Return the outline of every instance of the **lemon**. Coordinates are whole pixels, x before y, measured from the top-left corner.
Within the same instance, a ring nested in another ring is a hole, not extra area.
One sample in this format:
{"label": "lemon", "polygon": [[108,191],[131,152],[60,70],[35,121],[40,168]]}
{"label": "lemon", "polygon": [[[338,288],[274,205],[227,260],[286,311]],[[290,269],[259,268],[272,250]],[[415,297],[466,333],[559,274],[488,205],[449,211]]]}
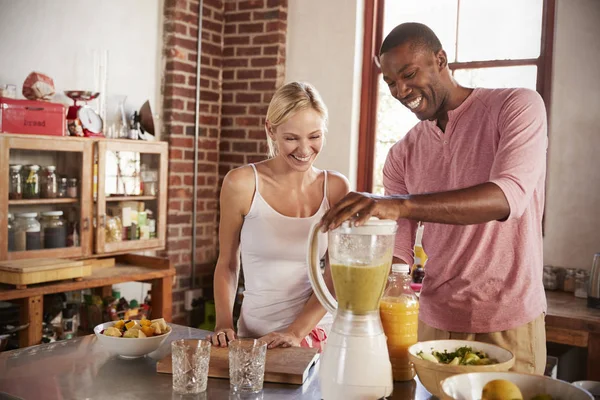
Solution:
{"label": "lemon", "polygon": [[507,380],[494,380],[487,383],[484,387],[482,393],[482,400],[523,400],[523,397],[518,387],[513,383]]}

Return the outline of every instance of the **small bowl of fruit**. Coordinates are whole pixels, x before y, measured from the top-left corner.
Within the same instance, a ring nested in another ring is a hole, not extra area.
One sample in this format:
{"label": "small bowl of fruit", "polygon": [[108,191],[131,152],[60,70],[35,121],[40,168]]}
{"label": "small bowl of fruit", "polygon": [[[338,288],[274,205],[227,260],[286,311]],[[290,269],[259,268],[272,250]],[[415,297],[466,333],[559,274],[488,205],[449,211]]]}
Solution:
{"label": "small bowl of fruit", "polygon": [[123,320],[107,322],[96,326],[94,332],[99,342],[110,352],[118,355],[123,358],[138,358],[157,350],[171,332],[171,329],[162,318],[158,319],[150,320],[143,318],[140,320]]}

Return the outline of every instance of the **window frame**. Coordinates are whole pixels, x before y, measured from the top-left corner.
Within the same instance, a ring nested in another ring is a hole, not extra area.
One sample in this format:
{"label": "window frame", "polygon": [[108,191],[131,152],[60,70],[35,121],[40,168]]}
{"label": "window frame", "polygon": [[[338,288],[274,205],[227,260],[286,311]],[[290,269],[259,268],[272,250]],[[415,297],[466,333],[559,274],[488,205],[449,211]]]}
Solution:
{"label": "window frame", "polygon": [[[376,138],[379,75],[381,71],[378,56],[378,52],[383,39],[384,6],[386,0],[365,0],[361,97],[357,173],[357,191],[364,192],[372,192],[374,181]],[[549,119],[551,98],[552,58],[553,51],[555,20],[555,6],[556,0],[543,0],[541,41],[540,54],[538,58],[528,59],[502,60],[492,60],[448,63],[452,72],[458,69],[466,69],[532,65],[536,65],[538,69],[536,87],[537,92],[541,95],[544,101]],[[461,0],[457,0],[459,8]]]}

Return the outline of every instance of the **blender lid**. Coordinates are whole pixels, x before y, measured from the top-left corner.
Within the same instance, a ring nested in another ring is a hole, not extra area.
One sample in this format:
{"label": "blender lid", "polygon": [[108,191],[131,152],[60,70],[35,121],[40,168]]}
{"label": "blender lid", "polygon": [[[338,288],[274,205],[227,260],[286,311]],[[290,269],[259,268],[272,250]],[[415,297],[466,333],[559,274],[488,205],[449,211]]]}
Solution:
{"label": "blender lid", "polygon": [[397,222],[393,220],[385,220],[374,217],[372,217],[361,226],[354,226],[352,221],[346,221],[339,227],[340,233],[346,234],[369,235],[395,235],[397,227]]}

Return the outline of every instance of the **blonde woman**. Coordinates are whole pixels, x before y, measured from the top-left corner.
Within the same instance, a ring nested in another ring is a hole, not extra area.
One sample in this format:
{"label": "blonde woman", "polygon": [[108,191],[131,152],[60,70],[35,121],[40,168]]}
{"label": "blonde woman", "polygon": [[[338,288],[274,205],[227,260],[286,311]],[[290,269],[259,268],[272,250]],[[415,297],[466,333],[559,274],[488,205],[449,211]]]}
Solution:
{"label": "blonde woman", "polygon": [[[319,303],[311,288],[306,261],[306,249],[311,226],[319,221],[331,204],[335,204],[349,192],[348,179],[336,172],[319,170],[312,165],[323,148],[328,118],[327,109],[316,89],[308,83],[291,82],[278,89],[271,100],[267,113],[265,127],[270,152],[268,160],[231,170],[224,179],[220,199],[221,213],[219,229],[220,252],[214,276],[214,292],[216,311],[216,334],[208,336],[213,344],[223,346],[238,336],[260,338],[267,341],[269,348],[298,346],[321,347],[327,335],[320,325],[331,324],[331,317]],[[245,281],[245,292],[236,334],[232,314],[241,261]],[[320,257],[324,256],[327,248],[326,235],[321,240]],[[331,278],[328,265],[325,271],[325,279],[331,288]]]}

